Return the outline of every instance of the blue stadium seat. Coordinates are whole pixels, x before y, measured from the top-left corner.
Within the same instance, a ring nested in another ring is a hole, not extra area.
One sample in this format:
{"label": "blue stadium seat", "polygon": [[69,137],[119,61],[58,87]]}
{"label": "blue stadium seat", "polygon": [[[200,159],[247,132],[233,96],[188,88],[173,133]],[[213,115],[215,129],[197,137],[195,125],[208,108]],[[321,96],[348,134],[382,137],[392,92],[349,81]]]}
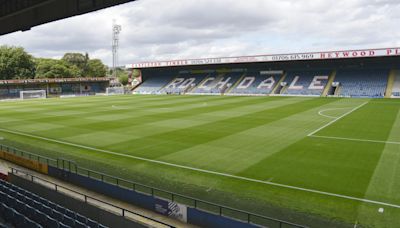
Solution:
{"label": "blue stadium seat", "polygon": [[[227,73],[223,74],[213,73],[211,74],[200,83],[195,89],[191,91],[191,93],[204,94],[218,94],[226,92],[233,86],[234,86],[244,73],[242,72],[230,72],[232,73]],[[217,84],[222,82],[226,82],[224,86],[220,84],[221,85]]]}
{"label": "blue stadium seat", "polygon": [[72,218],[66,215],[65,214],[62,222],[62,223],[71,227],[74,227],[75,225],[75,219]]}
{"label": "blue stadium seat", "polygon": [[79,214],[77,214],[76,220],[84,224],[86,224],[88,221],[89,220],[85,217]]}
{"label": "blue stadium seat", "polygon": [[168,83],[173,79],[175,75],[172,73],[164,73],[160,75],[151,75],[145,78],[142,84],[134,90],[134,91],[138,93],[149,94],[155,94],[160,93],[160,90]]}
{"label": "blue stadium seat", "polygon": [[35,210],[35,221],[36,221],[40,224],[44,226],[46,225],[47,219],[47,215],[44,213],[38,210]]}
{"label": "blue stadium seat", "polygon": [[98,228],[99,227],[99,223],[98,223],[95,221],[90,219],[89,218],[87,223],[86,223],[89,227],[94,228]]}
{"label": "blue stadium seat", "polygon": [[[242,79],[235,87],[231,89],[229,93],[232,94],[270,94],[282,76],[282,74],[274,73],[264,73],[261,71],[251,71],[246,73]],[[267,86],[264,84],[270,84],[273,86]]]}
{"label": "blue stadium seat", "polygon": [[71,227],[62,223],[59,223],[59,228],[69,228]]}
{"label": "blue stadium seat", "polygon": [[201,82],[209,75],[205,73],[201,74],[192,74],[189,72],[183,72],[166,84],[166,86],[161,89],[160,93],[166,94],[164,93],[171,94],[177,94],[189,92]]}
{"label": "blue stadium seat", "polygon": [[59,222],[55,219],[49,217],[46,222],[46,227],[55,227],[55,228],[59,227]]}
{"label": "blue stadium seat", "polygon": [[52,213],[52,217],[56,219],[58,221],[62,221],[64,216],[61,212],[58,211],[53,209]]}
{"label": "blue stadium seat", "polygon": [[[307,95],[320,96],[327,84],[330,75],[333,70],[314,70],[307,69],[303,70],[288,71],[285,80],[283,81],[287,83],[287,89],[282,93],[289,95]],[[314,88],[311,86],[314,78],[323,77],[326,79],[319,79],[320,84],[319,85],[320,88]],[[290,86],[294,83],[292,87]]]}
{"label": "blue stadium seat", "polygon": [[68,209],[65,210],[65,215],[71,218],[76,219],[76,213],[75,212]]}
{"label": "blue stadium seat", "polygon": [[75,226],[73,227],[78,228],[87,228],[87,225],[84,223],[80,222],[77,220],[75,220]]}
{"label": "blue stadium seat", "polygon": [[340,83],[340,95],[348,97],[366,97],[377,98],[384,97],[388,81],[389,69],[349,69],[347,70],[339,70],[336,76],[335,81]]}
{"label": "blue stadium seat", "polygon": [[100,227],[98,223],[83,216],[75,212],[53,203],[41,197],[10,184],[6,182],[0,182],[0,215],[16,227],[38,228],[45,227],[88,227],[90,222],[96,227]]}

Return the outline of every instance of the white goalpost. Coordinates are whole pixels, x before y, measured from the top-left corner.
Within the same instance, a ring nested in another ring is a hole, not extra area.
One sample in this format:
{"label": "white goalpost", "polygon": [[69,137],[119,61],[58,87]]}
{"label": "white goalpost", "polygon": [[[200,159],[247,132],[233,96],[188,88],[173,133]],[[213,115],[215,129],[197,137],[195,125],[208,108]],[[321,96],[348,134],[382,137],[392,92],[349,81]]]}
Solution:
{"label": "white goalpost", "polygon": [[20,99],[24,100],[25,99],[36,99],[40,98],[44,99],[47,98],[47,95],[45,90],[32,90],[30,91],[20,91]]}
{"label": "white goalpost", "polygon": [[109,87],[107,88],[106,89],[106,95],[121,95],[125,94],[125,92],[124,87]]}

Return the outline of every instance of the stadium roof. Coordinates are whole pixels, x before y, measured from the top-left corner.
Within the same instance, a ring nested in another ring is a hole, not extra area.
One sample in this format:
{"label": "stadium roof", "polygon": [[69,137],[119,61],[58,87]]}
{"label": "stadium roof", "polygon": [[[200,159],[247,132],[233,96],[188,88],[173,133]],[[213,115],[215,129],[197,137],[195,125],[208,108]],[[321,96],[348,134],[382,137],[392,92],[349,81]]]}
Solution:
{"label": "stadium roof", "polygon": [[283,54],[258,55],[254,56],[225,57],[193,59],[187,59],[164,61],[153,61],[130,64],[126,65],[126,68],[134,69],[166,67],[183,66],[210,65],[223,64],[246,63],[269,62],[295,61],[304,60],[316,60],[343,59],[375,57],[381,57],[400,56],[400,48],[381,48],[379,49],[351,50],[338,51],[318,52],[299,53]]}
{"label": "stadium roof", "polygon": [[25,31],[30,29],[35,26],[54,21],[91,12],[124,3],[130,2],[136,0],[0,0],[0,35],[18,31]]}

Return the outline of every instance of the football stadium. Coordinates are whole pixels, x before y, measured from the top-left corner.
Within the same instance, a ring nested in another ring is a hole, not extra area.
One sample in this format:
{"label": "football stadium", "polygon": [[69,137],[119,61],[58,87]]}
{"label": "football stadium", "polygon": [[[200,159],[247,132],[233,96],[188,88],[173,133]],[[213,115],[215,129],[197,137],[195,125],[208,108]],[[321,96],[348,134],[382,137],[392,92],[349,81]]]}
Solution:
{"label": "football stadium", "polygon": [[34,79],[0,80],[0,162],[7,169],[0,169],[0,227],[308,227],[400,227],[400,48],[387,48],[311,52],[301,53],[141,62],[126,65],[136,82],[129,90],[112,87],[110,78]]}

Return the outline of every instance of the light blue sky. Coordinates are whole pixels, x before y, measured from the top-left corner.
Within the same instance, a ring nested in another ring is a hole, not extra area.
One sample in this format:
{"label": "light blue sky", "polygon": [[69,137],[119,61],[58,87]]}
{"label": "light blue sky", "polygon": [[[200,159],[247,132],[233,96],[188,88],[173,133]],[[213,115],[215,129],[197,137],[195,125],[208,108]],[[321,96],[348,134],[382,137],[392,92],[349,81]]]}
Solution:
{"label": "light blue sky", "polygon": [[23,46],[29,52],[38,57],[60,58],[64,52],[89,52],[92,58],[100,58],[107,64],[111,63],[111,34],[112,18],[122,25],[120,47],[120,65],[143,61],[209,57],[249,55],[351,49],[365,48],[400,47],[400,2],[396,0],[283,0],[279,1],[267,0],[248,0],[244,1],[232,0],[140,0],[126,4],[89,14],[67,19],[36,27],[26,32],[18,32],[0,37],[0,44]]}

